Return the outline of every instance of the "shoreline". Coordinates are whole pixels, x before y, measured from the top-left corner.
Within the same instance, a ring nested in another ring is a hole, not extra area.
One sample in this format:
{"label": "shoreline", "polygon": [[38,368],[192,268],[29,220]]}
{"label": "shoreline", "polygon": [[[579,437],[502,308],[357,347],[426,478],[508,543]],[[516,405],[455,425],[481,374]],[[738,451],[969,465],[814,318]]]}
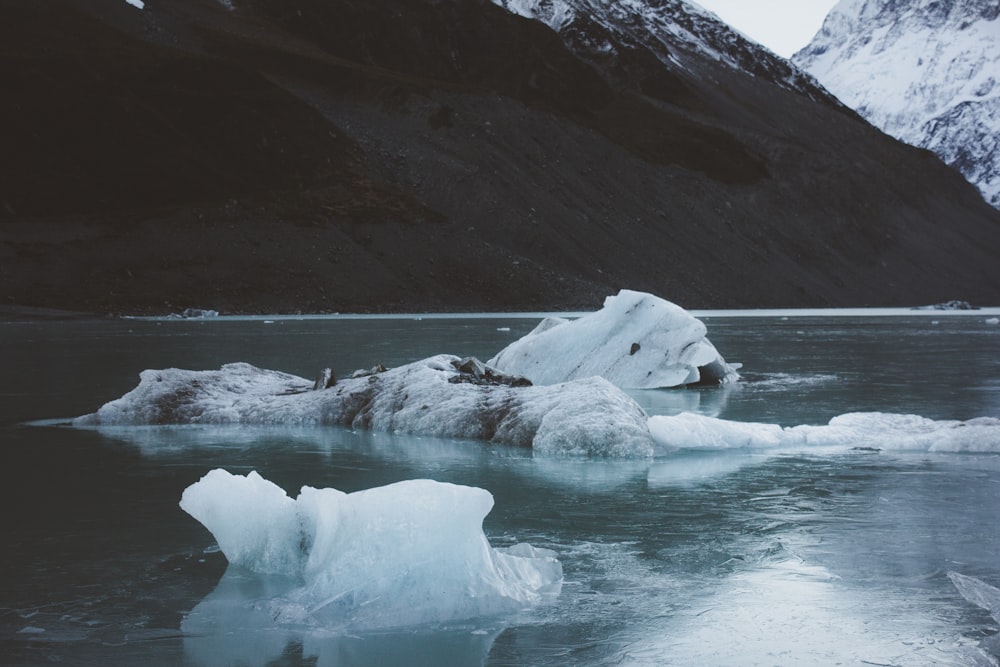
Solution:
{"label": "shoreline", "polygon": [[[578,318],[591,311],[433,312],[367,313],[223,314],[206,317],[183,317],[175,314],[165,315],[105,315],[48,309],[18,309],[0,308],[0,321],[107,320],[128,320],[152,322],[250,322],[257,321],[267,323],[282,321],[337,320],[508,319],[542,319],[548,317]],[[722,318],[782,318],[861,317],[969,317],[982,316],[988,318],[1000,317],[1000,305],[972,310],[936,310],[899,308],[815,308],[757,309],[732,309],[688,310],[693,316],[701,319]]]}

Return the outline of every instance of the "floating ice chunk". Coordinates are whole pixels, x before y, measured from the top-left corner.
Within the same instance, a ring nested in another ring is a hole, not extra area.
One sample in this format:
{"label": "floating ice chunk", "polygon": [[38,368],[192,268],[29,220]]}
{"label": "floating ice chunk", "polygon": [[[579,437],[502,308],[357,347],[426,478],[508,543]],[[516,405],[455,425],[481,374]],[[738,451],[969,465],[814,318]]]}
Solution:
{"label": "floating ice chunk", "polygon": [[835,417],[826,425],[803,425],[785,428],[774,424],[730,421],[689,413],[672,416],[649,417],[649,428],[658,448],[662,450],[795,447],[810,446],[840,447],[947,452],[1000,452],[1000,419],[985,417],[965,421],[951,420],[934,420],[915,415],[870,412],[866,413],[849,413]]}
{"label": "floating ice chunk", "polygon": [[835,417],[825,426],[798,426],[787,430],[794,437],[802,437],[807,445],[846,445],[895,450],[910,450],[940,452],[1000,452],[1000,419],[984,417],[964,421],[954,420],[935,420],[915,415],[869,412],[849,413]]}
{"label": "floating ice chunk", "polygon": [[995,325],[1000,324],[1000,318],[992,317],[994,318],[989,318],[985,320],[985,323],[988,324]]}
{"label": "floating ice chunk", "polygon": [[246,477],[234,476],[218,468],[186,489],[181,500],[181,507],[208,528],[231,564],[237,564],[259,573],[297,575],[301,567],[301,551],[298,542],[299,532],[296,503],[281,488],[252,471]]}
{"label": "floating ice chunk", "polygon": [[911,310],[979,310],[980,307],[963,300],[950,300],[945,302],[933,304],[912,307]]}
{"label": "floating ice chunk", "polygon": [[524,376],[537,384],[550,384],[600,375],[621,388],[647,389],[703,383],[708,384],[732,381],[738,378],[735,368],[727,363],[705,336],[706,326],[679,306],[649,294],[622,289],[618,295],[606,298],[603,309],[572,321],[559,318],[546,318],[530,333],[508,346],[487,363],[505,372]]}
{"label": "floating ice chunk", "polygon": [[280,372],[259,369],[244,363],[229,364],[216,371],[150,370],[141,372],[139,385],[119,399],[107,403],[95,413],[73,420],[76,426],[162,424],[338,425],[431,436],[469,438],[533,448],[536,453],[630,457],[651,456],[654,450],[644,411],[629,396],[603,379],[595,377],[551,386],[514,386],[518,381],[494,372],[475,374],[480,365],[449,355],[441,355],[369,376],[342,379],[329,388],[313,391],[314,382]]}
{"label": "floating ice chunk", "polygon": [[219,312],[211,309],[189,308],[185,308],[180,315],[181,318],[194,319],[214,318],[219,316]]}
{"label": "floating ice chunk", "polygon": [[217,468],[186,489],[179,505],[212,532],[231,565],[239,565],[257,573],[292,577],[297,584],[270,602],[272,618],[281,624],[372,630],[444,622],[508,613],[540,602],[546,594],[557,593],[562,581],[562,568],[551,551],[520,544],[506,549],[491,548],[482,530],[482,522],[493,506],[492,494],[482,489],[424,480],[412,480],[348,494],[334,489],[304,487],[294,501],[278,487],[253,472],[242,478]]}
{"label": "floating ice chunk", "polygon": [[131,5],[141,10],[144,8],[144,2],[141,0],[125,0],[126,3]]}
{"label": "floating ice chunk", "polygon": [[655,416],[648,419],[651,434],[658,446],[669,450],[682,449],[705,449],[714,450],[738,448],[758,448],[776,447],[786,443],[788,436],[781,426],[773,424],[739,422],[714,418],[692,413],[682,413],[675,416]]}

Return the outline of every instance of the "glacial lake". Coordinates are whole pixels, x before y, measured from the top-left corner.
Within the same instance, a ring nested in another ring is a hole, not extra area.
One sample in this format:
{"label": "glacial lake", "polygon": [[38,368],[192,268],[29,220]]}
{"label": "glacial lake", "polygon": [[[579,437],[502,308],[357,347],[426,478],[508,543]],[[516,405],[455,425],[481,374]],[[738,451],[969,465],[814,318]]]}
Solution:
{"label": "glacial lake", "polygon": [[[1000,454],[888,450],[861,434],[855,448],[800,448],[678,452],[651,460],[593,460],[533,457],[530,451],[462,441],[330,428],[150,427],[78,429],[64,423],[130,391],[146,368],[212,369],[236,360],[312,378],[327,365],[340,376],[379,363],[392,367],[442,352],[487,359],[536,325],[540,315],[0,321],[3,532],[0,619],[0,663],[7,665],[490,665],[990,665],[980,645],[998,630],[995,618],[961,596],[947,574],[954,571],[1000,587]],[[559,597],[509,616],[391,632],[347,635],[271,624],[259,610],[268,595],[268,582],[229,570],[210,533],[177,506],[183,490],[215,467],[242,474],[255,470],[293,495],[304,485],[354,491],[411,479],[430,479],[488,489],[496,502],[483,527],[493,547],[525,542],[555,551],[565,574]],[[726,361],[744,364],[735,386],[631,393],[649,414],[692,412],[732,420],[781,424],[824,424],[837,415],[861,410],[913,414],[940,421],[1000,416],[1000,312],[819,311],[697,313]],[[231,610],[191,629],[190,618],[206,608]]]}

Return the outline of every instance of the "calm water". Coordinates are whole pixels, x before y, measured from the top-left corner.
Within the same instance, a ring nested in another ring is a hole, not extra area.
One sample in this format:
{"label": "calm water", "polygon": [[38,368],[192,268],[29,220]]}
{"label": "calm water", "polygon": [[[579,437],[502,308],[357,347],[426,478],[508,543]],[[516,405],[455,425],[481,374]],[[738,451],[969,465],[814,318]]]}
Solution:
{"label": "calm water", "polygon": [[[547,460],[474,442],[418,438],[336,429],[140,428],[96,431],[25,423],[83,415],[133,388],[142,368],[213,368],[241,360],[311,378],[325,365],[342,374],[380,362],[390,367],[440,352],[488,357],[536,325],[534,317],[285,320],[0,322],[0,434],[3,456],[4,530],[0,610],[0,663],[94,665],[606,665],[931,665],[974,664],[972,649],[997,629],[991,616],[962,599],[945,574],[951,569],[1000,586],[1000,456],[870,452],[687,452],[652,461]],[[406,479],[427,478],[487,488],[497,500],[483,527],[494,547],[525,541],[557,551],[566,579],[558,600],[518,615],[429,630],[345,637],[290,632],[236,611],[192,632],[184,619],[219,604],[236,610],[268,595],[252,577],[229,571],[210,534],[176,505],[184,488],[217,466],[241,473],[254,469],[295,495],[302,484],[352,491]],[[729,361],[743,362],[744,381],[728,388],[641,392],[634,395],[650,413],[670,414],[685,410],[736,420],[813,425],[853,410],[913,413],[937,419],[1000,416],[1000,327],[977,315],[706,317],[710,338]]]}

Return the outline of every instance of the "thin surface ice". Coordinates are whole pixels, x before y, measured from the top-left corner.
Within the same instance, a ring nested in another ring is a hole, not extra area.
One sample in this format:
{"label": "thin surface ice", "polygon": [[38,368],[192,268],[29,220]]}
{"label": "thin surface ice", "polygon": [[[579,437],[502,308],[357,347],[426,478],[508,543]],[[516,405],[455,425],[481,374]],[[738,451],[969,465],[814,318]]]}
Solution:
{"label": "thin surface ice", "polygon": [[482,522],[493,506],[493,495],[483,489],[425,480],[411,480],[348,494],[335,489],[303,487],[294,501],[279,487],[253,471],[244,477],[216,468],[184,491],[180,506],[212,532],[229,563],[260,575],[277,575],[292,583],[272,590],[273,598],[256,601],[278,625],[365,630],[376,630],[448,622],[509,613],[541,602],[546,595],[558,593],[562,578],[562,567],[552,552],[522,543],[505,549],[491,547],[482,530]]}
{"label": "thin surface ice", "polygon": [[617,295],[606,298],[602,309],[572,321],[558,318],[546,318],[530,333],[508,346],[488,362],[504,372],[525,376],[536,384],[546,385],[594,376],[602,377],[619,387],[631,389],[650,389],[704,383],[729,382],[738,377],[734,368],[727,364],[706,336],[706,326],[682,308],[668,301],[646,293],[623,290]]}
{"label": "thin surface ice", "polygon": [[[1000,590],[974,577],[951,571],[946,574],[965,600],[989,612],[994,620],[1000,624]],[[994,633],[981,642],[978,648],[968,652],[969,664],[996,666],[1000,657],[1000,634]]]}
{"label": "thin surface ice", "polygon": [[393,369],[338,381],[331,387],[313,391],[314,383],[296,376],[236,362],[210,372],[174,369],[142,371],[139,386],[120,398],[105,404],[95,413],[74,419],[75,426],[170,424],[230,424],[303,426],[336,425],[430,436],[478,439],[500,444],[530,447],[539,454],[641,457],[653,454],[653,444],[643,410],[624,392],[597,376],[551,386],[519,386],[518,380],[494,371],[479,376],[463,370],[470,362],[451,355],[440,355]]}
{"label": "thin surface ice", "polygon": [[762,448],[815,446],[946,452],[1000,453],[1000,419],[985,417],[968,420],[935,420],[915,415],[868,412],[857,412],[836,416],[827,425],[803,425],[785,427],[775,424],[730,421],[689,413],[672,416],[656,416],[648,418],[650,431],[659,450]]}

